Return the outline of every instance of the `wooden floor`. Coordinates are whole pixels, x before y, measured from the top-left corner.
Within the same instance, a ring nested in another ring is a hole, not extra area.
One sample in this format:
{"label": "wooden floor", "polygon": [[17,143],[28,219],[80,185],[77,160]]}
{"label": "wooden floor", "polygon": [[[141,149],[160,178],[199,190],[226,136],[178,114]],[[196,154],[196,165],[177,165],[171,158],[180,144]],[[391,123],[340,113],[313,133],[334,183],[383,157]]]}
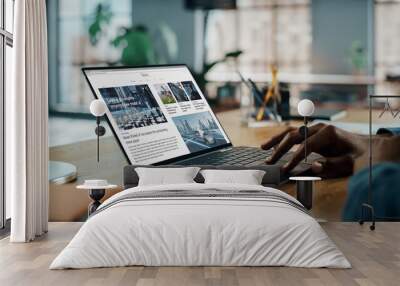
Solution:
{"label": "wooden floor", "polygon": [[7,238],[0,241],[0,285],[5,286],[30,285],[66,285],[70,286],[79,285],[138,285],[142,286],[165,285],[169,286],[188,285],[258,285],[364,285],[400,285],[400,223],[378,223],[376,231],[371,232],[367,225],[361,226],[355,223],[339,223],[323,223],[322,225],[332,239],[344,253],[352,264],[353,268],[348,270],[332,269],[313,269],[278,267],[134,267],[75,270],[48,270],[49,265],[55,257],[66,245],[80,227],[82,223],[50,223],[49,233],[43,237],[31,243],[25,244],[10,244]]}

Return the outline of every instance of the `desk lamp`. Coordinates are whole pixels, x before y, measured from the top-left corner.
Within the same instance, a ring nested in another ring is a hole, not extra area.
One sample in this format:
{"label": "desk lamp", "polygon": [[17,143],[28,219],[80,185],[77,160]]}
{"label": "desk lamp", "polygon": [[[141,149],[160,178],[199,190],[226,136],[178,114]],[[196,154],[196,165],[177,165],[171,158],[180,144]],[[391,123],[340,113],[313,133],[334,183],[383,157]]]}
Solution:
{"label": "desk lamp", "polygon": [[96,122],[97,126],[95,130],[95,134],[97,135],[97,162],[99,162],[99,140],[100,136],[103,136],[106,132],[106,131],[105,127],[101,126],[100,123],[100,118],[105,114],[106,110],[106,106],[103,100],[97,99],[98,100],[93,100],[90,105],[90,111],[92,115],[96,117]]}
{"label": "desk lamp", "polygon": [[298,113],[302,116],[304,117],[304,125],[300,127],[299,131],[300,133],[304,138],[304,148],[305,152],[304,163],[307,163],[307,145],[308,125],[308,117],[309,117],[313,114],[315,109],[314,105],[312,101],[308,99],[302,99],[298,104]]}

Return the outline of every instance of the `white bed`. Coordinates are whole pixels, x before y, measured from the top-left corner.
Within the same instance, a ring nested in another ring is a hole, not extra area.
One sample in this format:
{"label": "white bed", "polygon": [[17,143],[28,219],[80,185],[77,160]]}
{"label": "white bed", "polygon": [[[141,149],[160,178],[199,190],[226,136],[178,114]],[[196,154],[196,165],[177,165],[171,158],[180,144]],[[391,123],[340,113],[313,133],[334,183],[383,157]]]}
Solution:
{"label": "white bed", "polygon": [[[276,189],[251,185],[223,184],[194,184],[189,184],[137,187],[129,189],[115,195],[102,204],[96,213],[86,222],[68,245],[51,264],[50,269],[108,267],[135,265],[156,266],[277,266],[351,268],[350,264],[342,253],[330,239],[317,222],[303,210],[299,202],[290,196]],[[201,196],[190,196],[198,192]],[[165,196],[167,192],[175,195]]]}

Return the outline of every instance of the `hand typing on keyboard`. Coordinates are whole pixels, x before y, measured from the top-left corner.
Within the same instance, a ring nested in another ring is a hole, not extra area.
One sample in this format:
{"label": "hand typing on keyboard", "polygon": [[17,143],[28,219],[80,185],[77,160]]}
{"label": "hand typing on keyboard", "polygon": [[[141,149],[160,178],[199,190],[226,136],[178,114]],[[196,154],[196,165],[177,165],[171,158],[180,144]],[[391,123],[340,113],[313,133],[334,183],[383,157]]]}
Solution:
{"label": "hand typing on keyboard", "polygon": [[[312,171],[322,177],[339,177],[351,175],[355,164],[356,158],[364,158],[368,150],[368,137],[363,135],[354,134],[332,126],[320,123],[309,127],[309,136],[307,140],[307,155],[313,152],[318,153],[326,159],[312,163]],[[290,127],[287,130],[271,138],[262,144],[261,148],[266,150],[274,148],[272,155],[266,161],[267,164],[274,164],[294,146],[300,143],[300,145],[294,153],[292,158],[283,166],[283,171],[287,172],[291,170],[303,160],[305,155],[304,144],[304,137],[299,133],[298,128]]]}
{"label": "hand typing on keyboard", "polygon": [[222,152],[215,152],[199,157],[187,160],[186,160],[181,164],[188,165],[212,165],[219,166],[223,165],[230,166],[254,166],[257,162],[259,166],[265,159],[270,153],[270,151],[255,148],[247,147],[236,147],[229,150]]}

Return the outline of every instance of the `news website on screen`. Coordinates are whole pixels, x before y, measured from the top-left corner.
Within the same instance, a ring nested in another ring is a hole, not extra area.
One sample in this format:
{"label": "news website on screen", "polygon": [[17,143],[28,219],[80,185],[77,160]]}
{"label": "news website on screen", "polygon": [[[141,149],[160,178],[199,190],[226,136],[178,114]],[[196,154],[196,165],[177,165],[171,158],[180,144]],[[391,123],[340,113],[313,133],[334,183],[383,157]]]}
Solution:
{"label": "news website on screen", "polygon": [[106,114],[114,129],[124,149],[132,164],[152,164],[229,143],[229,140],[197,85],[188,69],[184,66],[171,67],[87,70],[86,75],[98,98],[103,99],[107,107]]}

